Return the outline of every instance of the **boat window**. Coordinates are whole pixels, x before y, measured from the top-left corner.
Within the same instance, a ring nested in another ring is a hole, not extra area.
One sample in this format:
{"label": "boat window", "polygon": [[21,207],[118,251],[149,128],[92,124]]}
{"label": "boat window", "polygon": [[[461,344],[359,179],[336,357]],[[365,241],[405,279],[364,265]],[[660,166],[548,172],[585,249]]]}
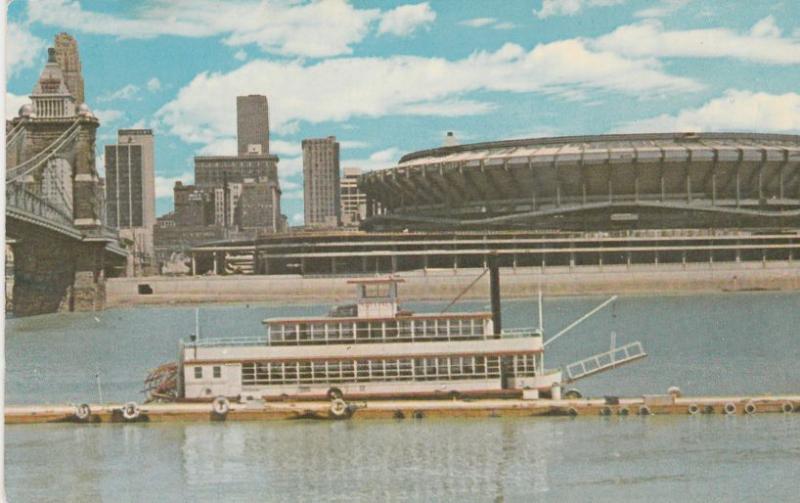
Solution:
{"label": "boat window", "polygon": [[390,284],[366,284],[362,286],[362,298],[388,298],[390,295]]}
{"label": "boat window", "polygon": [[399,334],[400,338],[405,339],[412,339],[412,320],[403,320],[399,322]]}
{"label": "boat window", "polygon": [[203,371],[202,367],[194,367],[194,375],[195,379],[201,379],[203,376]]}
{"label": "boat window", "polygon": [[221,367],[219,366],[214,366],[213,369],[213,377],[216,378],[221,378]]}
{"label": "boat window", "polygon": [[341,331],[340,335],[335,336],[332,338],[340,338],[346,340],[353,340],[353,329],[354,323],[343,323],[339,326],[341,327]]}
{"label": "boat window", "polygon": [[371,322],[370,325],[370,339],[383,339],[382,323],[380,322]]}
{"label": "boat window", "polygon": [[398,332],[398,322],[395,320],[391,321],[385,322],[385,336],[388,340],[389,338],[393,339],[397,338]]}
{"label": "boat window", "polygon": [[361,340],[369,338],[369,324],[365,322],[357,322],[357,332],[356,339]]}

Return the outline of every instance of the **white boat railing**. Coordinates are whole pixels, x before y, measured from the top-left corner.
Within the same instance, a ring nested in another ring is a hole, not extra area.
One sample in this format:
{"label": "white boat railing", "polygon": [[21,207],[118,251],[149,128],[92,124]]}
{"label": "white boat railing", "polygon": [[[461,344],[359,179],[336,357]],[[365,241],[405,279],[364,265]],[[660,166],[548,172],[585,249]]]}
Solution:
{"label": "white boat railing", "polygon": [[248,336],[250,337],[207,338],[191,341],[182,340],[181,343],[186,347],[211,347],[234,346],[250,346],[267,345],[269,341],[267,337]]}
{"label": "white boat railing", "polygon": [[[446,336],[438,336],[421,334],[419,335],[375,338],[353,337],[326,340],[322,339],[286,340],[271,340],[266,336],[261,337],[257,336],[207,338],[191,341],[182,340],[183,347],[208,347],[241,346],[286,345],[319,345],[365,343],[420,342],[432,342],[478,340],[488,340],[493,338],[492,334],[465,336],[452,335]],[[537,328],[527,327],[523,328],[506,329],[501,332],[501,338],[514,338],[541,337],[542,335]]]}

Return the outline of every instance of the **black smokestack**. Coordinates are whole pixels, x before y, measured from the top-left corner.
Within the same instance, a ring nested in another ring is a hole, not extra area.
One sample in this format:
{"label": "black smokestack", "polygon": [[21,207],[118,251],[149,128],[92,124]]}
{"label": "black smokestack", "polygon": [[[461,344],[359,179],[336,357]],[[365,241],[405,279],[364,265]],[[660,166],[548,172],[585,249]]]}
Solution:
{"label": "black smokestack", "polygon": [[490,277],[490,288],[491,304],[493,324],[493,332],[495,336],[499,338],[502,330],[501,312],[500,281],[498,261],[496,252],[492,252],[488,257],[487,261]]}

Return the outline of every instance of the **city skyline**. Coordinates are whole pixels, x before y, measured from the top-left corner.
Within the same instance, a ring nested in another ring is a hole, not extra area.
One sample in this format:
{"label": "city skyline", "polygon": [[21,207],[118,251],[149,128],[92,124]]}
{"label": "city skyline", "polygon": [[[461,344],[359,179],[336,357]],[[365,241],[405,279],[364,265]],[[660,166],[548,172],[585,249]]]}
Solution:
{"label": "city skyline", "polygon": [[[98,166],[102,166],[102,145],[113,143],[118,128],[153,127],[156,137],[157,214],[165,214],[172,206],[171,189],[176,180],[192,183],[192,157],[207,154],[235,155],[236,95],[263,94],[269,98],[273,138],[269,149],[279,156],[283,206],[291,224],[300,224],[303,212],[301,139],[336,135],[342,146],[341,164],[363,168],[390,167],[405,152],[438,146],[450,129],[462,143],[517,137],[605,133],[614,131],[729,130],[800,132],[800,96],[796,92],[800,43],[797,29],[786,20],[796,19],[800,7],[779,2],[764,3],[732,2],[725,5],[701,1],[543,1],[504,2],[502,9],[475,1],[456,8],[446,2],[349,4],[339,1],[311,4],[229,2],[213,13],[217,22],[205,19],[203,2],[179,4],[180,13],[167,2],[147,2],[143,8],[85,2],[16,2],[9,5],[7,117],[16,113],[46,59],[46,50],[56,32],[67,31],[78,41],[87,102],[103,123],[98,135]],[[257,15],[272,10],[273,16],[253,15],[252,23],[230,23],[249,8]],[[327,82],[324,92],[308,92],[320,78]],[[156,24],[147,21],[157,15],[171,21]],[[155,51],[169,58],[150,58]],[[77,26],[70,19],[89,20]]]}

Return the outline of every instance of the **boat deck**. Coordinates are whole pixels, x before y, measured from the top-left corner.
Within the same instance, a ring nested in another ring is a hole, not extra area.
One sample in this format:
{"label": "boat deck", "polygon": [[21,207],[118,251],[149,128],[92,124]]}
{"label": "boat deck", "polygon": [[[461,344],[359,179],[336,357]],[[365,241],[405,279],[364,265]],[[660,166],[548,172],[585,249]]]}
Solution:
{"label": "boat deck", "polygon": [[[755,415],[762,413],[800,413],[800,395],[685,397],[673,399],[670,395],[646,395],[642,397],[607,399],[536,400],[508,399],[395,400],[354,401],[348,403],[346,419],[391,419],[441,417],[506,417],[563,416],[706,415],[710,414]],[[170,422],[185,421],[248,421],[314,419],[343,419],[341,415],[333,415],[331,402],[264,402],[259,400],[245,403],[231,402],[229,411],[224,415],[215,414],[211,403],[156,403],[139,405],[140,414],[136,419],[126,420],[122,413],[123,404],[90,404],[91,414],[86,420],[77,419],[75,405],[45,405],[5,406],[5,424],[60,423],[66,422],[77,423]]]}

